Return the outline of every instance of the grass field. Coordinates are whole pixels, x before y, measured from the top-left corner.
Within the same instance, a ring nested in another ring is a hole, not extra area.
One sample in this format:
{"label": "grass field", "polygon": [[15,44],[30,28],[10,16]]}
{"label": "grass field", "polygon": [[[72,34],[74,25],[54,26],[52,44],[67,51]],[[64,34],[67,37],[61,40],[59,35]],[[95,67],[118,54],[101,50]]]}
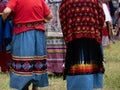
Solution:
{"label": "grass field", "polygon": [[[115,45],[114,43],[113,45],[112,42],[109,48],[104,48],[105,60],[105,68],[106,70],[104,76],[104,87],[101,89],[95,89],[98,90],[120,90],[120,41],[116,41]],[[66,90],[66,83],[67,82],[63,81],[62,76],[58,76],[58,77],[53,75],[52,73],[50,77],[49,75],[49,86],[44,88],[39,88],[39,90]],[[0,90],[13,90],[15,89],[10,89],[9,84],[9,74],[0,73]]]}

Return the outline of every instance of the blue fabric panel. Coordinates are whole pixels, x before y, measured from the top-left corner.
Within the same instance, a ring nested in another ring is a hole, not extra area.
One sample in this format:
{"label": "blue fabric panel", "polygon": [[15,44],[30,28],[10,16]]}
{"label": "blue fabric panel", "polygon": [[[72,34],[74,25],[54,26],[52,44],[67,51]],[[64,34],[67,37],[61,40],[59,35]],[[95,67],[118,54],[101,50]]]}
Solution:
{"label": "blue fabric panel", "polygon": [[67,81],[67,90],[93,90],[95,88],[102,88],[103,86],[103,74],[90,74],[88,75],[80,75],[68,76],[66,77]]}
{"label": "blue fabric panel", "polygon": [[15,56],[39,56],[46,55],[46,39],[44,31],[40,30],[41,31],[37,30],[29,30],[31,31],[24,32],[20,34],[14,35],[13,36],[13,47],[12,54]]}
{"label": "blue fabric panel", "polygon": [[0,52],[2,50],[3,38],[3,34],[2,31],[3,33],[3,28],[2,17],[0,15]]}
{"label": "blue fabric panel", "polygon": [[43,74],[39,75],[41,74],[35,74],[31,76],[23,76],[15,74],[12,72],[10,72],[10,78],[11,76],[10,81],[10,87],[15,88],[18,90],[22,90],[23,87],[30,81],[35,85],[41,87],[48,86],[48,74],[47,73]]}
{"label": "blue fabric panel", "polygon": [[7,19],[5,24],[4,37],[5,38],[12,38],[12,31],[13,25],[11,21],[12,20]]}

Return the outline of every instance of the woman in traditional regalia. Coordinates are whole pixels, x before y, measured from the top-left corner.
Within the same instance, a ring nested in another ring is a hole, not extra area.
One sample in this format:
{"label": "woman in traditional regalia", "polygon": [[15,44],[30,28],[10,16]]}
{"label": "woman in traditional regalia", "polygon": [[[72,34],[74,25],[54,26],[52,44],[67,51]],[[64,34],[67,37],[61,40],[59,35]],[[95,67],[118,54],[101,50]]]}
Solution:
{"label": "woman in traditional regalia", "polygon": [[103,23],[104,25],[105,18],[102,6],[102,3],[98,0],[62,0],[59,11],[60,15],[60,20],[63,34],[66,44],[67,51],[66,52],[65,66],[64,73],[64,77],[67,81],[67,90],[92,90],[95,88],[102,88],[103,86],[103,75],[104,71],[103,60],[103,55],[101,47],[102,35]]}
{"label": "woman in traditional regalia", "polygon": [[65,44],[63,37],[63,36],[60,24],[59,17],[59,11],[58,13],[60,2],[62,0],[46,0],[47,3],[52,13],[53,17],[53,18],[50,22],[46,24],[47,38],[47,60],[48,72],[51,72],[55,74],[56,75],[62,75],[63,71],[63,64],[64,62],[66,49]]}
{"label": "woman in traditional regalia", "polygon": [[4,21],[5,21],[7,17],[11,14],[12,16],[13,28],[12,32],[13,32],[11,45],[12,47],[11,54],[12,52],[12,59],[10,63],[10,86],[11,88],[15,88],[18,90],[29,90],[29,86],[32,82],[32,86],[33,84],[32,90],[38,90],[38,87],[43,87],[48,86],[48,78],[46,60],[46,38],[44,26],[44,22],[48,22],[52,17],[51,12],[44,0],[9,0],[9,1],[6,8],[4,9],[2,17]]}
{"label": "woman in traditional regalia", "polygon": [[119,1],[119,6],[115,12],[116,22],[117,35],[118,40],[120,40],[120,3]]}
{"label": "woman in traditional regalia", "polygon": [[[8,72],[9,71],[9,67],[8,64],[11,58],[11,55],[9,51],[11,49],[7,50],[6,46],[7,48],[7,45],[5,41],[6,35],[5,37],[6,34],[6,33],[9,34],[7,33],[9,32],[4,33],[6,32],[4,31],[10,31],[8,30],[12,29],[7,27],[12,27],[8,24],[5,24],[9,22],[7,21],[4,23],[3,24],[2,17],[3,11],[6,6],[7,2],[6,0],[2,0],[1,2],[0,0],[0,61],[1,71],[4,72]],[[7,35],[7,39],[9,38],[10,39],[10,37],[8,37],[8,35]]]}

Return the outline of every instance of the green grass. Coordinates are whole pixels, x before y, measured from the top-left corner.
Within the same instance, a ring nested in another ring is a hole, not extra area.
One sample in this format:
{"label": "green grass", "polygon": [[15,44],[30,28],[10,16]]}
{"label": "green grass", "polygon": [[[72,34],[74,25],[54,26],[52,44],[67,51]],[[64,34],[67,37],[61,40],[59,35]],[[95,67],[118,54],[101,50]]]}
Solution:
{"label": "green grass", "polygon": [[117,41],[116,44],[112,44],[111,42],[110,48],[106,48],[104,49],[105,57],[106,65],[105,63],[106,72],[105,70],[104,80],[104,84],[106,89],[104,90],[120,90],[120,41]]}
{"label": "green grass", "polygon": [[[105,71],[106,69],[104,76],[104,88],[102,90],[120,90],[120,41],[116,41],[116,44],[112,44],[111,42],[110,48],[104,48],[105,60]],[[66,90],[66,81],[63,80],[61,76],[57,77],[52,74],[51,75],[50,77],[49,75],[49,85],[48,87],[40,88],[38,89],[43,90]],[[13,90],[15,89],[10,89],[9,84],[9,74],[7,74],[1,73],[0,76],[0,90]],[[101,90],[102,89],[95,89],[97,90]]]}

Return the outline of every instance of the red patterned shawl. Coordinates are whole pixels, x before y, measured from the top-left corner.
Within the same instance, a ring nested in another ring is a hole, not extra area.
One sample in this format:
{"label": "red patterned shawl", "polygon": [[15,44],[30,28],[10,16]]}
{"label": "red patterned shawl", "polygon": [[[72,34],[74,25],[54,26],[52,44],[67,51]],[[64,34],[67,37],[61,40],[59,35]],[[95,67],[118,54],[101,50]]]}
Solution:
{"label": "red patterned shawl", "polygon": [[76,38],[81,38],[83,37],[92,38],[96,39],[100,44],[101,42],[102,33],[102,29],[104,22],[105,18],[103,10],[102,5],[98,0],[62,0],[62,2],[59,9],[60,17],[60,19],[62,30],[66,44],[70,41],[71,41]]}

